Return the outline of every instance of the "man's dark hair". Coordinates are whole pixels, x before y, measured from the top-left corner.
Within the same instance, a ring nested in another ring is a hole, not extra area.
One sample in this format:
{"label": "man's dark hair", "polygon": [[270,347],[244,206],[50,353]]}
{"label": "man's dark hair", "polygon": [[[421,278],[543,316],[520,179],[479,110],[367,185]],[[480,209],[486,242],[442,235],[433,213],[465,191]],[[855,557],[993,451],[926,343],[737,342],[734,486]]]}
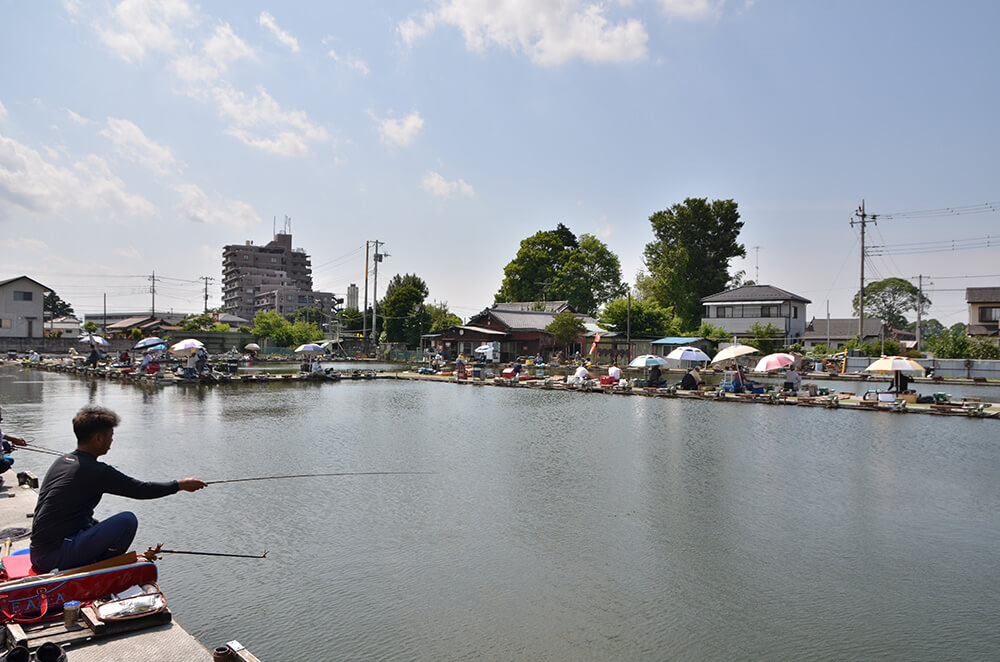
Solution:
{"label": "man's dark hair", "polygon": [[86,442],[96,432],[116,427],[120,421],[120,417],[113,411],[104,407],[88,406],[80,410],[73,419],[73,427],[78,443]]}

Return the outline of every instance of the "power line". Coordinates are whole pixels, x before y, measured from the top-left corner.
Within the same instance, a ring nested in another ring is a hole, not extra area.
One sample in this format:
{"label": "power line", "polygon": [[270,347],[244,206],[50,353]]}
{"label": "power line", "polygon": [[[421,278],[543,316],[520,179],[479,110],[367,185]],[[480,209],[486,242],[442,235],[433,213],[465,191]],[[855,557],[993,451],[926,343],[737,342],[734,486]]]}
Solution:
{"label": "power line", "polygon": [[914,242],[892,245],[874,245],[870,247],[869,255],[877,256],[900,255],[910,255],[990,248],[1000,246],[1000,238],[988,236],[982,237],[963,239],[940,240],[925,242]]}
{"label": "power line", "polygon": [[968,215],[1000,212],[1000,202],[989,202],[980,204],[961,206],[903,212],[897,212],[889,214],[879,214],[878,217],[885,220],[936,218],[947,216]]}

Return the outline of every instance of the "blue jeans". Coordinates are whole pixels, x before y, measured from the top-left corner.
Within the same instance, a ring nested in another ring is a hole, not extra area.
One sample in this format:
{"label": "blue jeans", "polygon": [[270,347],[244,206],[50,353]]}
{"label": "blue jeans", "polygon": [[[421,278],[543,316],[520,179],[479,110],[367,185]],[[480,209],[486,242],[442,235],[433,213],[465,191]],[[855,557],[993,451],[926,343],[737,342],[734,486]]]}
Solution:
{"label": "blue jeans", "polygon": [[138,523],[136,516],[131,512],[122,512],[108,518],[70,537],[64,539],[60,548],[44,553],[31,552],[31,563],[37,571],[47,572],[57,568],[61,570],[83,566],[125,553],[134,540]]}

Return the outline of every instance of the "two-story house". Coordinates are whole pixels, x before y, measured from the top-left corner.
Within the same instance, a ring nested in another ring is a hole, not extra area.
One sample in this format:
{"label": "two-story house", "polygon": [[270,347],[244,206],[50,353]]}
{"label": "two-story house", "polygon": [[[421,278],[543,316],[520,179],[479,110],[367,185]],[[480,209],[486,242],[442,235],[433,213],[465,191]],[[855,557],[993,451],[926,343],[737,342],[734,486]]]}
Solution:
{"label": "two-story house", "polygon": [[966,332],[971,336],[998,336],[998,323],[1000,323],[1000,287],[971,287],[966,289],[966,298],[969,308],[969,319]]}
{"label": "two-story house", "polygon": [[43,320],[44,295],[52,290],[27,276],[20,276],[0,281],[0,337],[42,338],[44,333]]}
{"label": "two-story house", "polygon": [[737,337],[752,337],[751,327],[756,323],[762,327],[770,324],[778,328],[787,342],[791,343],[802,337],[806,328],[806,305],[812,302],[803,297],[769,285],[748,285],[704,297],[700,300],[704,307],[702,321],[720,327],[730,334]]}

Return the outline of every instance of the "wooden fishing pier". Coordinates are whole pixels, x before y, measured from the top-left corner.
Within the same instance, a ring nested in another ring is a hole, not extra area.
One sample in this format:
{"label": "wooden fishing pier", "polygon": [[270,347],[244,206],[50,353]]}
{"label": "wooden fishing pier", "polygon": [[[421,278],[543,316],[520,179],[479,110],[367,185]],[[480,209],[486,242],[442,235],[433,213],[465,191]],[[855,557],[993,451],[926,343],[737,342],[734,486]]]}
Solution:
{"label": "wooden fishing pier", "polygon": [[[60,610],[57,619],[32,624],[7,622],[3,624],[2,654],[19,645],[33,652],[45,642],[52,642],[60,646],[72,662],[106,662],[110,660],[142,660],[168,662],[207,662],[211,661],[252,662],[259,660],[237,641],[221,642],[211,650],[197,640],[174,620],[169,609],[143,617],[114,622],[101,620],[93,608],[85,606],[71,624],[66,623]],[[27,473],[16,475],[13,469],[3,473],[4,484],[0,488],[0,540],[5,556],[28,548],[32,518],[37,498],[37,478]],[[169,587],[169,578],[161,578],[160,585]]]}

